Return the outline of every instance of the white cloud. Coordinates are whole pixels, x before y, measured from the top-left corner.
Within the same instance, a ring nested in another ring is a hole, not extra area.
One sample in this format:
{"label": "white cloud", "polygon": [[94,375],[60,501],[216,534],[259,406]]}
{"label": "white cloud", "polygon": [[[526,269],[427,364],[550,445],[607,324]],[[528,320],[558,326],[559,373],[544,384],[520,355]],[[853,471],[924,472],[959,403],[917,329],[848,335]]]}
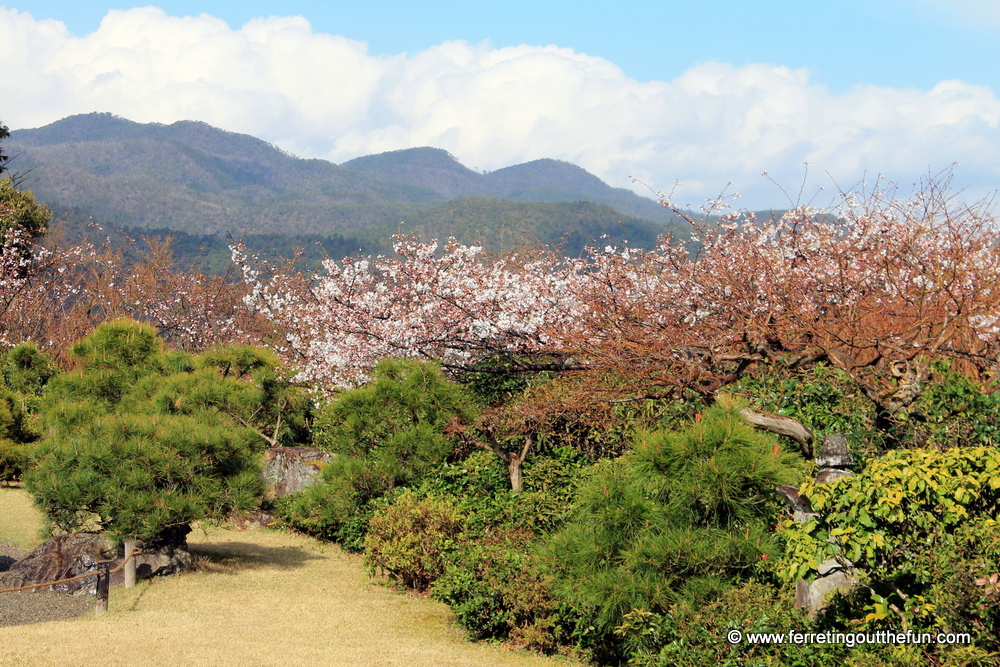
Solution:
{"label": "white cloud", "polygon": [[[109,111],[140,122],[194,119],[271,141],[295,154],[340,162],[367,153],[424,145],[446,148],[467,165],[487,170],[549,156],[577,163],[617,186],[627,186],[630,174],[662,190],[680,179],[679,202],[700,201],[733,180],[748,206],[783,205],[782,196],[760,173],[765,170],[786,187],[799,182],[806,161],[814,174],[828,171],[843,184],[852,184],[867,169],[907,183],[955,161],[963,163],[956,177],[978,195],[999,183],[1000,103],[989,89],[946,80],[929,91],[860,86],[839,95],[811,82],[808,71],[761,64],[739,67],[713,62],[696,65],[672,82],[638,82],[627,77],[611,62],[553,46],[494,47],[451,41],[415,54],[381,57],[368,55],[365,43],[314,32],[303,17],[257,19],[234,31],[212,16],[176,18],[149,7],[108,13],[97,32],[78,39],[59,22],[35,20],[25,13],[0,8],[0,42],[5,45],[5,75],[0,80],[1,117],[12,127],[37,127],[74,113]],[[822,175],[814,183],[831,185]]]}

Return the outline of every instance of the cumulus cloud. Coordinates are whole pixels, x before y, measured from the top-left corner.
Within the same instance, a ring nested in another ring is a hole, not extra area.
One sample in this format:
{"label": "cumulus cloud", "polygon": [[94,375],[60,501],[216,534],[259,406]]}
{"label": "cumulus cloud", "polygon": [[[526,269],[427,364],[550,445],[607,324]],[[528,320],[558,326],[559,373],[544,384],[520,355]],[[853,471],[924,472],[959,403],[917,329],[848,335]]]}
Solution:
{"label": "cumulus cloud", "polygon": [[370,56],[364,43],[314,31],[302,17],[255,19],[236,31],[211,15],[178,18],[151,7],[108,13],[96,33],[75,38],[57,21],[35,21],[29,14],[0,8],[0,43],[5,44],[5,74],[0,80],[1,117],[13,128],[40,126],[71,114],[106,110],[142,123],[194,119],[268,140],[298,155],[340,162],[364,154],[422,145],[446,148],[468,166],[489,170],[545,156],[575,162],[616,186],[629,187],[629,174],[661,190],[680,180],[676,198],[681,204],[710,196],[731,181],[750,207],[788,204],[761,172],[796,191],[805,162],[810,163],[815,186],[833,184],[826,171],[844,186],[878,171],[905,184],[958,161],[957,179],[977,195],[999,184],[1000,103],[988,88],[947,80],[928,90],[859,86],[838,95],[811,81],[808,71],[761,64],[737,67],[717,61],[695,65],[674,81],[639,82],[628,78],[613,62],[554,46],[499,47],[450,41],[415,54]]}

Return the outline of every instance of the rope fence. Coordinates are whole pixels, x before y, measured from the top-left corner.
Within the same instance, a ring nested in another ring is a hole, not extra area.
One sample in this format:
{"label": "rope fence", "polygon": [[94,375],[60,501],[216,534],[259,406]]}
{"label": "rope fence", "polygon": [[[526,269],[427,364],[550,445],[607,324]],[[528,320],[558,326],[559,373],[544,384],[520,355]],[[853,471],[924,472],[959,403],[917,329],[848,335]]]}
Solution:
{"label": "rope fence", "polygon": [[[97,571],[83,574],[61,580],[1,590],[0,594],[9,593],[53,586],[97,576],[97,600],[95,606],[95,615],[99,616],[106,612],[108,607],[108,591],[111,575],[120,571],[128,565],[138,553],[142,550],[134,547],[129,550],[126,558],[117,566],[113,569],[109,568],[112,561],[100,561],[96,563]],[[134,564],[131,578],[134,585]],[[129,578],[127,572],[126,577],[126,585]]]}

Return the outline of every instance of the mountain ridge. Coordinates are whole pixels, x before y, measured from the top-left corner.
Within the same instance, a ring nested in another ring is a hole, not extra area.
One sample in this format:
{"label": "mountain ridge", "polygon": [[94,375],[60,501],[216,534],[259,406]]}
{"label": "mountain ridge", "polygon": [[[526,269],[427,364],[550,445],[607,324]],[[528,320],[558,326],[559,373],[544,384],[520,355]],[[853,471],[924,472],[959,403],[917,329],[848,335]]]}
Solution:
{"label": "mountain ridge", "polygon": [[359,157],[339,165],[323,160],[299,158],[256,137],[221,130],[201,121],[180,121],[170,124],[140,123],[107,113],[93,113],[67,117],[40,128],[12,130],[4,146],[16,158],[11,168],[21,174],[23,188],[33,190],[39,200],[75,213],[66,217],[74,223],[91,217],[100,223],[139,232],[143,229],[182,233],[195,239],[256,234],[277,237],[338,238],[337,244],[372,248],[383,247],[402,222],[425,237],[470,236],[474,230],[484,239],[516,237],[519,228],[540,243],[559,244],[571,238],[566,250],[576,251],[588,240],[606,235],[621,240],[626,230],[645,246],[672,229],[670,214],[657,204],[622,188],[614,188],[574,164],[545,158],[481,174],[468,168],[443,149],[420,147]]}

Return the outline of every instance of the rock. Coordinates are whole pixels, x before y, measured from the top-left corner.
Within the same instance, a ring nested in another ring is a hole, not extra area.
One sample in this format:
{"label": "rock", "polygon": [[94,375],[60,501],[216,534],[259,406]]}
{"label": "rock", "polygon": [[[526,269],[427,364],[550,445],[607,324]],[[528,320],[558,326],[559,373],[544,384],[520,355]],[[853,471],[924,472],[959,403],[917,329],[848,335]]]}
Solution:
{"label": "rock", "polygon": [[9,556],[0,556],[0,572],[4,572],[8,571],[13,564],[16,563],[15,559]]}
{"label": "rock", "polygon": [[263,479],[269,497],[284,497],[301,491],[314,484],[322,468],[333,459],[333,454],[318,449],[303,447],[276,447],[270,449],[265,453],[263,461]]}
{"label": "rock", "polygon": [[849,451],[846,435],[838,434],[828,434],[824,439],[823,444],[816,458],[816,464],[821,468],[848,468],[854,465],[854,461]]}
{"label": "rock", "polygon": [[808,498],[800,495],[797,487],[785,486],[779,486],[775,489],[784,496],[791,506],[793,511],[793,518],[795,522],[803,523],[818,515],[814,513]]}
{"label": "rock", "polygon": [[[190,526],[185,524],[173,527],[163,532],[154,540],[137,542],[137,547],[142,550],[136,557],[136,580],[174,574],[190,569],[192,561],[187,549],[186,537],[191,530]],[[122,570],[112,575],[111,585],[119,585],[124,583],[124,571]],[[117,566],[124,558],[123,552],[113,566]]]}
{"label": "rock", "polygon": [[857,579],[850,569],[840,567],[826,576],[819,577],[809,585],[804,579],[799,579],[796,586],[796,607],[806,609],[810,618],[824,607],[828,601],[829,596],[836,590],[846,593],[857,583]]}
{"label": "rock", "polygon": [[[157,576],[164,576],[181,572],[190,569],[192,562],[190,554],[186,550],[176,547],[167,547],[147,553],[141,553],[136,556],[136,579],[140,580]],[[124,585],[124,569],[111,575],[111,586]],[[118,566],[122,559],[119,559],[113,566]]]}
{"label": "rock", "polygon": [[[98,561],[112,559],[115,554],[110,545],[100,533],[74,533],[58,536],[40,545],[25,558],[14,563],[7,572],[0,574],[0,589],[12,588],[60,580],[96,571]],[[55,585],[51,589],[65,592],[72,592],[96,584],[96,577]]]}
{"label": "rock", "polygon": [[[0,589],[14,588],[60,580],[97,571],[97,562],[102,561],[111,561],[110,566],[114,570],[124,559],[124,555],[115,552],[112,544],[99,533],[74,533],[58,536],[44,543],[24,558],[14,563],[7,572],[0,573]],[[137,579],[176,573],[191,568],[191,556],[186,550],[186,534],[191,530],[185,526],[176,528],[155,541],[138,546],[144,550],[135,557]],[[92,591],[96,584],[96,576],[55,585],[49,589],[68,593],[75,593],[85,590]],[[111,574],[110,585],[115,586],[124,584],[124,569]]]}
{"label": "rock", "polygon": [[842,470],[831,468],[824,468],[815,475],[816,482],[819,484],[828,484],[845,477],[849,477],[854,476],[852,472],[846,470]]}

